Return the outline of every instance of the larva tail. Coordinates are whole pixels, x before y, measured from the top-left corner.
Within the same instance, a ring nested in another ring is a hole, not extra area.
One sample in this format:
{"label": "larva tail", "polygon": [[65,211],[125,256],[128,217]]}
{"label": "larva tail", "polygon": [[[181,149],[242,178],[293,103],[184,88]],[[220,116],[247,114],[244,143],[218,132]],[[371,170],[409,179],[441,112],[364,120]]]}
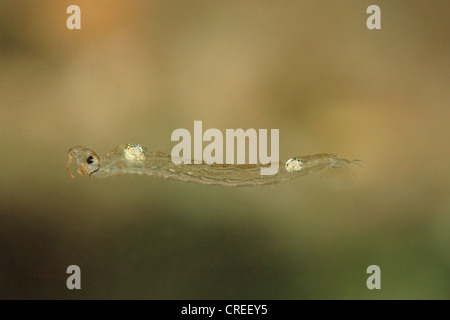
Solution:
{"label": "larva tail", "polygon": [[358,182],[358,176],[356,172],[351,168],[355,165],[362,167],[360,163],[361,160],[352,160],[345,164],[336,166],[331,166],[325,170],[324,174],[321,177],[322,182],[326,188],[333,191],[337,191],[348,190]]}

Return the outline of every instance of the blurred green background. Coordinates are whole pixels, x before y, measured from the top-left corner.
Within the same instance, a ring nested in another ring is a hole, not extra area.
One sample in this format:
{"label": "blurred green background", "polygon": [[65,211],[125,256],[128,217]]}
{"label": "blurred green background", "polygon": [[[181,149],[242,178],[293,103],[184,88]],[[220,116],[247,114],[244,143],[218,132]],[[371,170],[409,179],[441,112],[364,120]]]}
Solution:
{"label": "blurred green background", "polygon": [[[450,165],[450,130],[449,1],[203,1],[17,1],[0,1],[0,140],[2,146],[0,173],[0,299],[103,299],[450,299]],[[323,190],[318,175],[305,176],[276,186],[248,188],[222,188],[137,176],[118,176],[99,180],[78,176],[71,180],[64,167],[69,147],[83,145],[104,155],[121,143],[139,143],[153,150],[169,153],[176,143],[170,141],[171,132],[179,127],[193,131],[193,120],[203,120],[203,128],[275,128],[280,130],[280,158],[325,152],[363,161],[359,184],[349,191],[334,193]],[[366,8],[373,3],[381,7],[382,29],[371,31],[366,28]],[[82,290],[66,289],[66,267],[73,264],[80,266]],[[381,268],[381,290],[366,289],[366,268],[373,263]],[[80,5],[82,30],[66,29],[67,7],[72,4]]]}

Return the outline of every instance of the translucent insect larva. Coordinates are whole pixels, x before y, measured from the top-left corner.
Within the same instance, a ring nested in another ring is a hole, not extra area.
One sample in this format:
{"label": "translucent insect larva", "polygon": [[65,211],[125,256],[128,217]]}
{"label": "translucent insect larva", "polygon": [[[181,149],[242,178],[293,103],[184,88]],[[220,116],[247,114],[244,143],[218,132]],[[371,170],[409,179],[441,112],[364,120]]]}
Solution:
{"label": "translucent insect larva", "polygon": [[356,175],[351,168],[354,164],[358,164],[358,160],[351,161],[339,158],[334,154],[318,154],[291,158],[285,162],[279,162],[279,171],[274,175],[260,175],[260,168],[268,166],[263,164],[249,165],[219,164],[183,164],[175,165],[170,156],[159,152],[153,152],[138,144],[122,144],[107,154],[103,159],[95,152],[87,148],[79,146],[71,148],[68,152],[68,158],[66,166],[69,175],[73,178],[70,168],[71,162],[75,160],[78,173],[85,176],[103,178],[120,174],[134,174],[154,176],[185,181],[190,181],[204,184],[228,186],[253,186],[277,183],[318,171],[324,172],[322,179],[326,185],[332,189],[344,189],[356,182]]}

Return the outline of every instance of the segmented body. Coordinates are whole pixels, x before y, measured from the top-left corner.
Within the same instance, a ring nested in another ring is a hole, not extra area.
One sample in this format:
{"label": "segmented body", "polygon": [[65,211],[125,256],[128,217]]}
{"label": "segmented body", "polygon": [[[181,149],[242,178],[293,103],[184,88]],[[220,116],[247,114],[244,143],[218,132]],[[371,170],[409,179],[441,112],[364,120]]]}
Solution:
{"label": "segmented body", "polygon": [[170,156],[159,152],[153,152],[138,144],[123,144],[111,151],[106,157],[102,158],[95,152],[85,147],[74,147],[69,150],[66,168],[72,178],[69,166],[74,158],[76,162],[78,173],[91,177],[102,178],[122,174],[133,174],[146,175],[200,183],[227,186],[251,186],[273,184],[309,174],[313,172],[333,168],[343,168],[349,171],[352,161],[337,158],[335,154],[318,154],[291,158],[285,162],[280,162],[278,173],[271,175],[261,175],[260,169],[269,165],[258,164],[254,165],[214,164],[174,164]]}

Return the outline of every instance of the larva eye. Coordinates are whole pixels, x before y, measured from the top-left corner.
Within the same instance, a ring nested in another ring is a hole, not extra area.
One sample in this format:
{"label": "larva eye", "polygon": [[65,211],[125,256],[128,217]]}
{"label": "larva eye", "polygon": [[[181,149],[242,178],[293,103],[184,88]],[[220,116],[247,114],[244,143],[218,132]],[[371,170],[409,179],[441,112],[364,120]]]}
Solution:
{"label": "larva eye", "polygon": [[89,156],[86,161],[87,161],[88,164],[92,164],[94,162],[94,158],[91,156]]}

